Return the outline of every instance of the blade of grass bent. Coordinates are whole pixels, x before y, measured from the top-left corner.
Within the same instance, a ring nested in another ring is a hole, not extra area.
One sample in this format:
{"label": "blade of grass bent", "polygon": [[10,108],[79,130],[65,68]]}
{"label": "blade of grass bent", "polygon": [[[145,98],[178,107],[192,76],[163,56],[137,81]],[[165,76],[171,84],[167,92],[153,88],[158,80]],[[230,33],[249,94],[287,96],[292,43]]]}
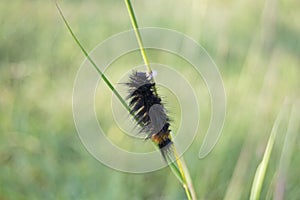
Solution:
{"label": "blade of grass bent", "polygon": [[101,77],[106,84],[112,91],[117,97],[122,104],[128,111],[128,112],[132,114],[131,110],[125,101],[114,87],[108,79],[99,68],[93,60],[89,55],[76,36],[72,30],[61,9],[57,2],[55,0],[55,4],[58,11],[63,21],[66,26],[72,37],[83,53]]}
{"label": "blade of grass bent", "polygon": [[276,138],[277,132],[279,125],[282,120],[285,109],[283,109],[287,106],[284,106],[284,108],[282,108],[276,119],[272,128],[270,136],[267,143],[267,146],[264,153],[263,158],[261,162],[258,166],[254,177],[254,182],[253,180],[250,196],[250,200],[259,200],[262,187],[262,186],[266,172],[266,170],[268,166],[274,143]]}

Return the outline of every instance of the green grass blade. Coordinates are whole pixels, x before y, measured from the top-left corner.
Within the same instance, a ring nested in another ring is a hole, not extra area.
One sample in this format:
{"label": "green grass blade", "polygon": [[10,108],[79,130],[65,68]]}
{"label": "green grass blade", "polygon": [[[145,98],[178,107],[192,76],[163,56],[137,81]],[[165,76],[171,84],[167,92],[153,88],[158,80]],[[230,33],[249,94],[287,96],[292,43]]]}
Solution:
{"label": "green grass blade", "polygon": [[187,195],[189,195],[189,198],[195,200],[197,199],[195,191],[193,185],[192,180],[190,176],[190,174],[184,159],[183,156],[181,159],[180,157],[181,166],[183,173],[185,176],[185,183],[184,187],[186,191]]}
{"label": "green grass blade", "polygon": [[184,185],[184,180],[183,180],[180,172],[178,168],[174,162],[171,162],[169,165],[169,166],[173,173],[182,185],[183,183]]}
{"label": "green grass blade", "polygon": [[[189,183],[185,176],[187,174],[186,170],[187,170],[186,168],[184,172],[181,172],[179,166],[176,165],[175,162],[171,162],[171,160],[169,166],[175,176],[179,181],[182,185],[186,193],[188,200],[196,199],[194,193],[192,193],[191,188],[191,183]],[[182,161],[179,160],[179,162],[177,159],[177,163]],[[185,175],[182,174],[184,173]]]}
{"label": "green grass blade", "polygon": [[250,196],[250,200],[259,200],[262,187],[262,186],[266,172],[266,170],[268,166],[274,143],[275,143],[276,136],[280,122],[281,122],[284,114],[285,109],[283,109],[287,106],[284,106],[284,108],[282,108],[276,119],[272,128],[270,136],[267,143],[267,146],[264,153],[263,158],[261,162],[258,166],[255,175],[254,180],[252,184],[251,192]]}
{"label": "green grass blade", "polygon": [[58,11],[63,21],[66,26],[72,37],[83,53],[101,77],[106,84],[112,91],[117,97],[124,107],[131,113],[131,110],[125,101],[114,87],[108,79],[102,72],[100,69],[89,55],[74,33],[71,28],[62,11],[60,7],[56,1],[55,0],[55,4]]}

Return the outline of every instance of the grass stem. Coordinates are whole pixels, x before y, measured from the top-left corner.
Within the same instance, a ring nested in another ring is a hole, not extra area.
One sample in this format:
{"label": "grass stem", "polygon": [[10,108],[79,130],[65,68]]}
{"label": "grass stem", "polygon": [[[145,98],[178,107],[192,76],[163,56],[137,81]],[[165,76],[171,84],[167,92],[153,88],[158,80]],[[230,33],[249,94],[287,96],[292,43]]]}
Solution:
{"label": "grass stem", "polygon": [[81,50],[85,56],[87,58],[94,68],[96,70],[103,80],[112,91],[117,97],[125,108],[127,109],[129,113],[131,113],[131,109],[130,108],[127,104],[125,100],[123,99],[119,93],[114,87],[105,75],[99,68],[93,60],[89,55],[76,36],[72,30],[61,9],[57,2],[55,0],[55,3],[56,7],[66,26],[72,37]]}
{"label": "grass stem", "polygon": [[134,13],[134,9],[133,8],[130,0],[125,0],[125,1],[130,18],[132,26],[134,30],[139,47],[144,63],[146,66],[149,74],[152,74],[152,70],[149,64],[149,62],[146,53],[143,43],[140,33],[136,18]]}
{"label": "grass stem", "polygon": [[[180,173],[180,177],[179,181],[181,182],[186,193],[186,195],[189,200],[196,199],[196,196],[192,186],[192,182],[187,180],[192,180],[186,178],[186,174],[189,174],[187,167],[183,168],[181,161],[177,153],[175,146],[174,146],[173,150],[176,160],[177,166],[172,163],[169,165],[172,171],[178,179],[178,172]],[[139,47],[144,63],[146,66],[149,74],[152,75],[152,70],[150,66],[142,40],[137,21],[135,15],[133,7],[130,0],[125,0],[125,1],[130,18],[132,26],[134,30]],[[157,96],[157,92],[155,87],[154,86],[154,91]],[[155,82],[153,76],[151,76],[152,81]]]}
{"label": "grass stem", "polygon": [[179,158],[177,151],[175,147],[176,146],[172,146],[175,148],[173,149],[176,160],[177,165],[182,178],[182,183],[184,190],[185,188],[186,196],[187,196],[189,200],[193,200],[197,199],[196,196],[193,186],[188,169],[183,158]]}
{"label": "grass stem", "polygon": [[[125,0],[125,5],[126,3],[127,10],[129,14],[132,26],[137,40],[139,46],[140,52],[142,56],[145,65],[146,65],[148,73],[148,74],[152,75],[150,77],[153,82],[155,82],[152,72],[152,70],[150,66],[148,58],[144,47],[141,35],[139,29],[137,21],[135,15],[133,7],[130,0]],[[157,96],[157,91],[155,86],[154,88],[154,92]]]}

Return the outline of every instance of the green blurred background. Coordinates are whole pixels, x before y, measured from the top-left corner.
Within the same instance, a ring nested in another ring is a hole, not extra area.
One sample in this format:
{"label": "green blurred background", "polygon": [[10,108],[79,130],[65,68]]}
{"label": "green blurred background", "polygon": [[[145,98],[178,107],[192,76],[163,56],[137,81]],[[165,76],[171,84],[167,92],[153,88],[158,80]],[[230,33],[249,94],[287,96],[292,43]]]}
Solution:
{"label": "green blurred background", "polygon": [[[262,158],[268,138],[277,115],[286,99],[286,111],[279,129],[262,190],[261,199],[272,199],[280,196],[278,191],[284,187],[284,199],[300,199],[300,175],[299,171],[300,159],[299,121],[300,51],[300,3],[296,0],[277,0],[255,1],[251,0],[219,1],[196,0],[186,1],[173,0],[161,1],[156,0],[146,1],[132,0],[141,27],[160,27],[178,30],[193,38],[205,48],[219,67],[225,86],[227,97],[227,115],[222,135],[213,152],[203,160],[197,159],[199,149],[210,119],[210,105],[208,93],[200,100],[201,110],[200,132],[190,148],[184,155],[191,174],[198,199],[248,199],[256,168]],[[78,69],[84,58],[62,22],[52,1],[38,0],[21,0],[5,1],[1,0],[0,5],[0,200],[17,199],[185,199],[184,191],[172,173],[167,169],[140,175],[122,173],[106,167],[93,158],[86,150],[77,136],[72,114],[72,95],[73,83]],[[127,11],[123,1],[104,0],[100,1],[91,0],[83,1],[59,1],[64,12],[76,34],[87,49],[91,50],[100,42],[112,35],[131,28]],[[150,61],[163,62],[169,57],[149,52]],[[99,114],[102,123],[109,127],[117,126],[104,117]],[[135,62],[124,59],[123,64],[128,66]],[[111,80],[119,78],[110,72]],[[136,55],[136,63],[141,63],[141,58]],[[283,146],[287,133],[290,139]],[[205,90],[204,84],[199,83],[199,88]],[[188,73],[188,69],[182,67],[183,73]],[[289,125],[290,115],[293,119]]]}

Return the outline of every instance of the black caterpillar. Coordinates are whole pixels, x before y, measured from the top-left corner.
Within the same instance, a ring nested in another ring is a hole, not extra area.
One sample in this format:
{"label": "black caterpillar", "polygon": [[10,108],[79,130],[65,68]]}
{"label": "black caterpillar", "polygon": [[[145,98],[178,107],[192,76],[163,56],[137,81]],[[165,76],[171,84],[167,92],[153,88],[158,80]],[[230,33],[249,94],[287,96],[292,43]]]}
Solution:
{"label": "black caterpillar", "polygon": [[151,138],[152,141],[157,144],[159,148],[164,159],[166,160],[166,154],[170,152],[170,147],[172,144],[169,127],[170,125],[168,116],[159,96],[155,93],[155,83],[153,83],[147,73],[134,71],[132,75],[129,76],[129,82],[125,84],[129,87],[129,94],[127,98],[129,101],[129,105],[131,109],[131,113],[135,118],[138,124],[141,128],[141,132],[146,134],[146,139]]}

